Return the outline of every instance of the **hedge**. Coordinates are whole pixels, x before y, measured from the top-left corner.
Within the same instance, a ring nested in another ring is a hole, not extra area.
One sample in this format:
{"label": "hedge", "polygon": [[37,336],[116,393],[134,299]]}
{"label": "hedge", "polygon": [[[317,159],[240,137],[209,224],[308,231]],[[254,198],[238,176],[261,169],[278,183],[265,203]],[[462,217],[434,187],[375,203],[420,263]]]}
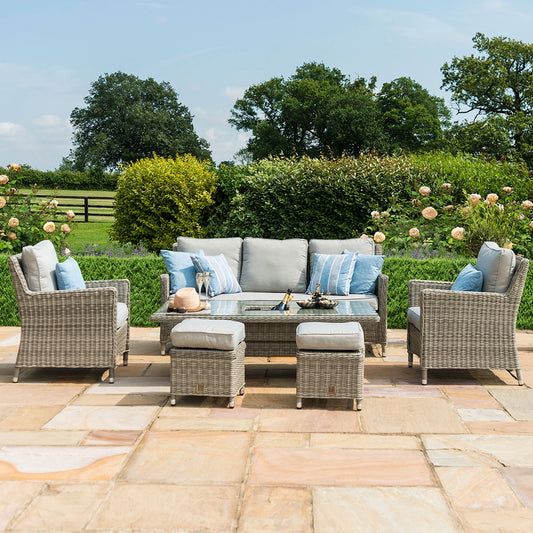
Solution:
{"label": "hedge", "polygon": [[[163,260],[158,256],[119,258],[76,256],[85,279],[89,280],[123,278],[129,279],[131,284],[131,325],[141,327],[158,325],[149,321],[150,314],[160,306],[159,285],[159,275],[166,272]],[[467,259],[447,259],[443,258],[423,260],[391,257],[385,259],[383,272],[389,276],[388,301],[388,328],[406,328],[407,298],[407,284],[410,279],[432,279],[452,281],[466,264]],[[7,255],[0,253],[0,326],[19,326],[19,317],[7,262]],[[533,277],[530,272],[527,278],[518,316],[517,325],[518,329],[533,329]]]}

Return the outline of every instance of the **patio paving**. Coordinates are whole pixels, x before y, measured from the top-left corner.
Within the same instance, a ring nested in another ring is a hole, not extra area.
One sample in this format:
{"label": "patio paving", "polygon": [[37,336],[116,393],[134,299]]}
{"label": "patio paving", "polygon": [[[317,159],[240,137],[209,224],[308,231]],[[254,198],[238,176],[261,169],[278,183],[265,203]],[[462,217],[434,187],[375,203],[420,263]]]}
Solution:
{"label": "patio paving", "polygon": [[346,400],[304,400],[302,411],[295,408],[295,358],[246,358],[246,395],[237,398],[235,410],[226,409],[226,400],[201,397],[180,398],[175,408],[169,405],[169,359],[160,355],[157,328],[131,328],[130,366],[117,368],[115,385],[106,382],[107,374],[96,370],[24,370],[19,383],[11,383],[20,329],[5,326],[0,329],[0,529],[6,531],[162,531],[235,533],[452,532],[533,532],[533,332],[518,331],[518,343],[526,384],[523,388],[505,371],[429,371],[429,385],[421,386],[419,365],[408,369],[404,330],[390,330],[387,358],[367,357],[365,364],[365,392],[362,412],[351,411]]}

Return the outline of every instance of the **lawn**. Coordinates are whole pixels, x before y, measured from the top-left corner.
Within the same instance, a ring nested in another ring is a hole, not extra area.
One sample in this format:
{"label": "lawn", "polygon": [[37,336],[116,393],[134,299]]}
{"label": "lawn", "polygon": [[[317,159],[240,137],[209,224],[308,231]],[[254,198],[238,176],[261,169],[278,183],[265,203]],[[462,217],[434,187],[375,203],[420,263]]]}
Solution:
{"label": "lawn", "polygon": [[112,243],[109,237],[108,232],[112,224],[111,222],[90,222],[88,223],[79,223],[75,224],[75,228],[68,237],[67,241],[71,249],[75,249],[77,250],[85,248],[89,245],[94,244],[103,245],[107,245]]}

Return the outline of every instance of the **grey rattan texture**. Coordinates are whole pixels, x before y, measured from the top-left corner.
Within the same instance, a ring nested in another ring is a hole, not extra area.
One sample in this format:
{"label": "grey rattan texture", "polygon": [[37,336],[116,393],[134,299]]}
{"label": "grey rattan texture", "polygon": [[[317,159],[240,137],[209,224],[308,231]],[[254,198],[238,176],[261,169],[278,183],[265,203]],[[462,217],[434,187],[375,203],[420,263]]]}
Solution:
{"label": "grey rattan texture", "polygon": [[21,338],[16,363],[13,381],[17,381],[21,367],[109,368],[109,381],[114,382],[114,370],[117,365],[117,357],[122,356],[126,365],[129,348],[129,318],[121,328],[117,329],[117,302],[126,303],[129,311],[130,299],[129,280],[86,281],[87,290],[60,290],[48,292],[35,292],[29,290],[21,267],[21,254],[8,257],[8,261],[21,321]]}
{"label": "grey rattan texture", "polygon": [[408,287],[408,307],[421,306],[421,326],[419,331],[409,321],[407,333],[407,344],[409,356],[409,366],[412,366],[413,354],[419,355],[422,372],[422,383],[427,384],[427,369],[450,368],[473,369],[499,369],[516,370],[519,384],[523,384],[521,368],[516,343],[516,319],[529,265],[529,260],[518,257],[516,267],[507,291],[502,293],[450,291],[451,282],[411,280]]}
{"label": "grey rattan texture", "polygon": [[175,405],[177,396],[193,395],[204,396],[229,397],[228,407],[233,408],[236,394],[244,394],[245,378],[245,370],[244,359],[246,344],[243,340],[233,351],[193,348],[180,348],[174,347],[170,349],[171,365],[170,371],[171,377],[171,405]]}

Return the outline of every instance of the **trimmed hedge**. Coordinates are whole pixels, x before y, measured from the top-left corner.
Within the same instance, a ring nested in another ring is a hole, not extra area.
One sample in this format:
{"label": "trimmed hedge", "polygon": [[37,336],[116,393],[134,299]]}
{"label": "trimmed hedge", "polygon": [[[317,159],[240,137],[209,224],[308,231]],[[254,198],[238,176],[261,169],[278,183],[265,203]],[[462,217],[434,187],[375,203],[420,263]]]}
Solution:
{"label": "trimmed hedge", "polygon": [[[149,321],[150,316],[159,306],[159,275],[166,272],[162,258],[157,256],[119,258],[96,257],[75,257],[86,280],[127,278],[131,282],[131,325],[141,327],[157,326]],[[452,281],[468,261],[464,259],[435,259],[421,260],[406,258],[385,258],[383,272],[389,276],[388,303],[388,328],[405,328],[407,323],[407,284],[410,279],[432,279]],[[7,262],[7,255],[0,253],[0,326],[19,326],[19,317]],[[527,278],[518,316],[517,325],[518,329],[533,329],[533,277],[530,272]]]}

